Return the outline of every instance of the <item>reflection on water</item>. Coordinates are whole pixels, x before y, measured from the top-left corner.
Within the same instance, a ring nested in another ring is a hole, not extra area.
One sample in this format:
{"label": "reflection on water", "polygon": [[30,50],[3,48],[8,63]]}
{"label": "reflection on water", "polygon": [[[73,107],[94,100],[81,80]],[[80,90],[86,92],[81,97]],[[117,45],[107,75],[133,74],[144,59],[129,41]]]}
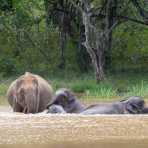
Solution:
{"label": "reflection on water", "polygon": [[30,114],[31,115],[26,115],[18,113],[6,112],[0,112],[0,147],[5,148],[14,148],[18,147],[25,148],[48,148],[52,147],[57,148],[75,148],[73,147],[82,148],[82,147],[89,148],[121,148],[148,148],[148,116],[140,115],[98,115],[90,116],[92,115],[87,116],[79,115],[51,115],[42,113],[34,115]]}

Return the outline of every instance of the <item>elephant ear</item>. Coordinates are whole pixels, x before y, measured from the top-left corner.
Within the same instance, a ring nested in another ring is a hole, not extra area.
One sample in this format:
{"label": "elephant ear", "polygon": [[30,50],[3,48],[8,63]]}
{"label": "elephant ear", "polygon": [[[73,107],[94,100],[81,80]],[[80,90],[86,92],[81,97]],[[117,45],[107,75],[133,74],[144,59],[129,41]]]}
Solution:
{"label": "elephant ear", "polygon": [[48,104],[46,108],[48,109],[51,105],[55,104],[60,105],[64,107],[69,105],[70,104],[75,101],[75,98],[73,94],[70,90],[64,88],[62,89],[61,89],[57,91],[53,100],[53,101]]}
{"label": "elephant ear", "polygon": [[65,90],[65,92],[67,95],[67,99],[68,103],[71,103],[75,101],[76,99],[73,93],[69,90]]}
{"label": "elephant ear", "polygon": [[136,104],[129,102],[128,102],[124,105],[127,107],[125,107],[128,112],[132,114],[136,114],[140,112],[139,108]]}
{"label": "elephant ear", "polygon": [[20,103],[24,98],[24,93],[23,82],[24,82],[23,78],[19,78],[17,81],[16,85],[15,98],[16,103]]}
{"label": "elephant ear", "polygon": [[22,78],[19,78],[17,81],[16,86],[17,91],[19,88],[20,88],[24,81]]}

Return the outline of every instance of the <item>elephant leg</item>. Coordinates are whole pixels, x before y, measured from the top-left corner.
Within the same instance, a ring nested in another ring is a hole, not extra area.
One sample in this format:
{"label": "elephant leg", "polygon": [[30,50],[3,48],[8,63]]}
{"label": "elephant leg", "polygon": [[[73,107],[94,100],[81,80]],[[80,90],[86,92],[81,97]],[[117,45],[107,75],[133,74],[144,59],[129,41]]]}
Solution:
{"label": "elephant leg", "polygon": [[13,111],[16,112],[22,112],[23,110],[23,108],[17,103],[16,102],[13,106]]}
{"label": "elephant leg", "polygon": [[23,110],[24,115],[26,112],[27,114],[27,106],[25,106]]}

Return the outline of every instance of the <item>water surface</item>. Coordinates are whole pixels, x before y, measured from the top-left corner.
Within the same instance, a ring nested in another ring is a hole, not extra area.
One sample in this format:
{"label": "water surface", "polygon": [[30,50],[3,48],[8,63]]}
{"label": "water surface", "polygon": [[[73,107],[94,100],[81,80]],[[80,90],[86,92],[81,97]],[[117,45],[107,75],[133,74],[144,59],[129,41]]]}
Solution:
{"label": "water surface", "polygon": [[0,118],[0,147],[5,148],[21,147],[22,148],[47,148],[51,147],[58,148],[75,148],[73,147],[81,148],[85,147],[86,148],[123,148],[148,148],[148,115],[74,115],[70,114],[60,115],[53,115],[42,113],[37,114],[33,115],[33,114],[26,115],[19,113],[13,113],[10,108],[1,107]]}

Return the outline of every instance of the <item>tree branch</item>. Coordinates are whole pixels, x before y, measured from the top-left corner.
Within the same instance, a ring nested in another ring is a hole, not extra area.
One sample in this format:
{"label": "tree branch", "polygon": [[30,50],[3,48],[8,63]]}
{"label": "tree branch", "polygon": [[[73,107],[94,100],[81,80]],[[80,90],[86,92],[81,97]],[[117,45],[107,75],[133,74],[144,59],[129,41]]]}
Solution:
{"label": "tree branch", "polygon": [[146,22],[139,20],[135,19],[125,16],[119,15],[121,16],[117,16],[115,17],[120,18],[127,21],[131,21],[136,23],[148,26],[148,22]]}
{"label": "tree branch", "polygon": [[146,17],[144,11],[141,7],[138,1],[136,0],[131,0],[134,6],[136,7],[140,14],[144,19],[148,19],[147,15]]}

